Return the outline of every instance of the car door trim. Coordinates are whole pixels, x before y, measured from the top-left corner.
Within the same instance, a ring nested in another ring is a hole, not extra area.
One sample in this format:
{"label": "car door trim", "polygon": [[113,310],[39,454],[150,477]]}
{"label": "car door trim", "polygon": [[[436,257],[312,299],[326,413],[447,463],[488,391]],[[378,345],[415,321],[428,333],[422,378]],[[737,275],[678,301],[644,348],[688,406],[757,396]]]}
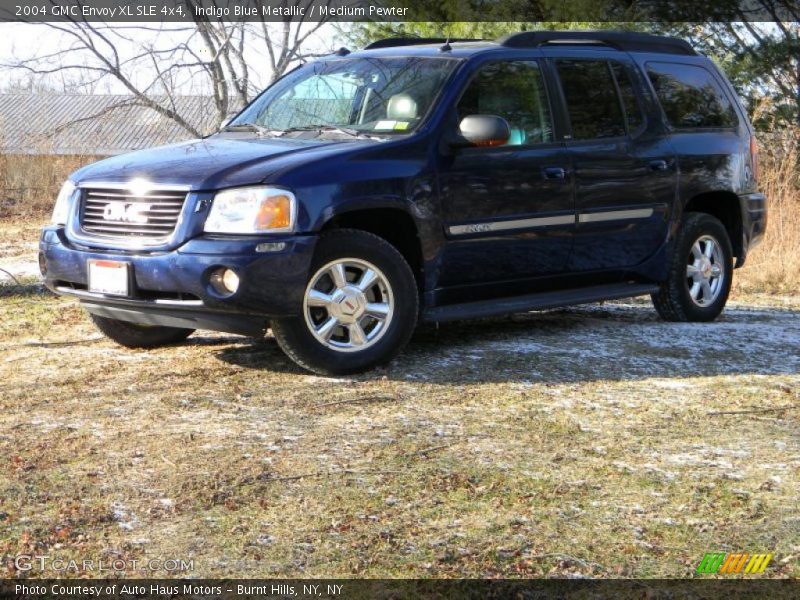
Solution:
{"label": "car door trim", "polygon": [[573,225],[575,222],[575,215],[573,214],[551,216],[488,222],[471,223],[460,225],[448,226],[448,232],[452,235],[466,235],[531,228],[564,225]]}
{"label": "car door trim", "polygon": [[[456,236],[467,235],[523,229],[564,225],[570,225],[575,223],[575,215],[568,214],[551,216],[488,222],[481,222],[448,226],[448,234]],[[593,223],[620,220],[629,220],[649,218],[655,213],[653,207],[638,209],[619,209],[608,211],[582,213],[578,215],[577,223]]]}
{"label": "car door trim", "polygon": [[608,211],[584,213],[579,214],[578,223],[592,223],[619,220],[627,220],[648,218],[652,216],[654,212],[654,208],[645,208],[641,209],[621,209]]}

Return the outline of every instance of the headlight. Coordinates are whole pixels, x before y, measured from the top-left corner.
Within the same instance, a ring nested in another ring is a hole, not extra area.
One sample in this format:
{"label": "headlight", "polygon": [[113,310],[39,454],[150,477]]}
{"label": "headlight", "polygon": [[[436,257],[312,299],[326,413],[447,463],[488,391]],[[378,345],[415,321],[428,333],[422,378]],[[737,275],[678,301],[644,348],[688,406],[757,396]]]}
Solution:
{"label": "headlight", "polygon": [[71,199],[76,190],[76,186],[71,181],[67,180],[62,186],[56,200],[51,219],[52,224],[58,225],[62,225],[66,224],[67,219],[71,205]]}
{"label": "headlight", "polygon": [[240,234],[289,232],[294,230],[297,210],[295,195],[284,189],[260,186],[226,189],[215,195],[210,212],[206,220],[204,228],[206,232]]}

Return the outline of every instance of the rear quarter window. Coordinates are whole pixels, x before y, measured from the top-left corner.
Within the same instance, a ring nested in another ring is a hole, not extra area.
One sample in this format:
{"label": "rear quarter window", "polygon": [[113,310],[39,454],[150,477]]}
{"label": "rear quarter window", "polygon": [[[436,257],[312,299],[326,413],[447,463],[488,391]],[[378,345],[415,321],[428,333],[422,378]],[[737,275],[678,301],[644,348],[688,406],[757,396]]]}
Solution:
{"label": "rear quarter window", "polygon": [[646,65],[648,75],[670,125],[676,128],[686,129],[709,128],[729,128],[738,126],[738,119],[732,104],[713,75],[704,67],[693,65],[674,63],[651,62]]}

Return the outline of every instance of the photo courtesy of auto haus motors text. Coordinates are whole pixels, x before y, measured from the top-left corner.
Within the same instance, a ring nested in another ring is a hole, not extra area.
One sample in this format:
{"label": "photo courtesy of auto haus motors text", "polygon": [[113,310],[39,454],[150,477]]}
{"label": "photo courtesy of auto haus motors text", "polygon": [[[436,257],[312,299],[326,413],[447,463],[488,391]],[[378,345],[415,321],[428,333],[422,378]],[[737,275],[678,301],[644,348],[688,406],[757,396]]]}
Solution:
{"label": "photo courtesy of auto haus motors text", "polygon": [[300,594],[316,597],[335,597],[341,594],[343,585],[334,585],[305,584],[300,588],[288,584],[276,583],[265,585],[252,585],[241,583],[235,586],[220,585],[174,584],[163,583],[157,584],[132,584],[107,582],[99,585],[85,585],[65,583],[45,585],[34,585],[15,583],[14,592],[17,596],[90,597],[134,597],[161,596],[169,597],[182,596],[217,596],[225,592],[244,596],[291,597]]}
{"label": "photo courtesy of auto haus motors text", "polygon": [[680,0],[459,1],[397,0],[48,0],[37,2],[0,1],[0,549],[0,597],[85,599],[404,598],[796,598],[800,593],[797,421],[800,399],[800,156],[800,24],[794,2],[774,0],[701,5]]}

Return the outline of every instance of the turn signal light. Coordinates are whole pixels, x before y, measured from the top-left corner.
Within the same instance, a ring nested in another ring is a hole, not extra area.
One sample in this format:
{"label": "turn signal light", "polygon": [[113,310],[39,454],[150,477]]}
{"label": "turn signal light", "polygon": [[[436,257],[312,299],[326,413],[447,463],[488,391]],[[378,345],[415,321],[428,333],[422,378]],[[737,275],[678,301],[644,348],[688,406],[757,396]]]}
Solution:
{"label": "turn signal light", "polygon": [[287,228],[291,225],[291,215],[292,201],[287,195],[275,195],[264,199],[260,205],[256,221],[257,223],[257,228],[265,230]]}

